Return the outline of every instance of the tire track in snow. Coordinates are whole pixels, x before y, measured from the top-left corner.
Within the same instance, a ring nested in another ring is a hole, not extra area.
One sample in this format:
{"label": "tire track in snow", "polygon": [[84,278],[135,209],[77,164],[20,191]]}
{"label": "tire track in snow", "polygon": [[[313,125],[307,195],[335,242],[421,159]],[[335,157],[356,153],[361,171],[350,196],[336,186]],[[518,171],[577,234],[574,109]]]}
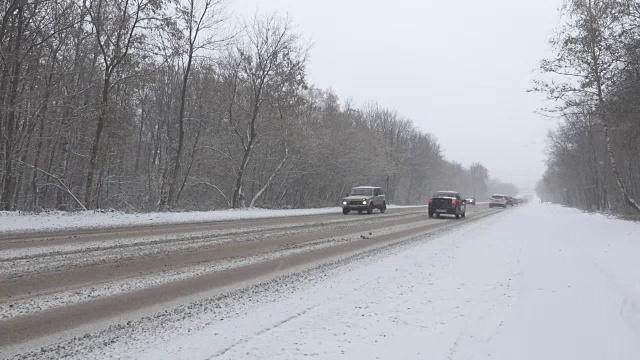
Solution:
{"label": "tire track in snow", "polygon": [[253,339],[256,338],[285,324],[301,317],[319,306],[320,305],[315,305],[304,309],[304,310],[282,320],[276,323],[271,326],[264,328],[248,337],[239,340],[235,342],[229,346],[221,350],[210,357],[206,360],[211,360],[222,356],[226,354],[230,351],[243,344],[247,343]]}

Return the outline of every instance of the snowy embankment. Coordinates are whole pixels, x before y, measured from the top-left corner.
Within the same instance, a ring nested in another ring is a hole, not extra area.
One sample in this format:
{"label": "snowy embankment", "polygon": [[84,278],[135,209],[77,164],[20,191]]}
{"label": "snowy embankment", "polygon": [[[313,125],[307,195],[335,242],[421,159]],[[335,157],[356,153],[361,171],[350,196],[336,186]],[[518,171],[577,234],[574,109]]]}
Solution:
{"label": "snowy embankment", "polygon": [[[202,222],[283,217],[328,214],[341,214],[341,207],[329,207],[327,208],[293,209],[262,209],[258,208],[194,212],[164,212],[142,213],[103,212],[98,211],[64,212],[56,211],[37,214],[0,211],[0,233],[10,233],[67,230],[85,228],[112,228],[132,226]],[[389,205],[389,208],[404,208],[413,206],[399,206]]]}
{"label": "snowy embankment", "polygon": [[188,334],[174,335],[172,340],[159,343],[150,335],[146,346],[138,341],[132,349],[120,348],[113,355],[138,358],[205,359],[289,359],[310,356],[321,359],[601,359],[640,359],[640,224],[606,218],[552,205],[531,204],[456,230],[442,237],[405,250],[367,265],[351,265],[337,276],[249,310],[242,316],[213,320],[196,331],[187,324]]}
{"label": "snowy embankment", "polygon": [[277,210],[253,208],[249,209],[209,211],[197,212],[163,212],[141,213],[124,213],[115,211],[107,212],[96,211],[66,212],[55,211],[36,214],[12,212],[0,212],[0,232],[29,232],[61,230],[84,228],[109,228],[131,226],[178,223],[202,222],[262,218],[297,216],[336,213],[341,212],[340,208],[334,207],[332,208],[298,209]]}

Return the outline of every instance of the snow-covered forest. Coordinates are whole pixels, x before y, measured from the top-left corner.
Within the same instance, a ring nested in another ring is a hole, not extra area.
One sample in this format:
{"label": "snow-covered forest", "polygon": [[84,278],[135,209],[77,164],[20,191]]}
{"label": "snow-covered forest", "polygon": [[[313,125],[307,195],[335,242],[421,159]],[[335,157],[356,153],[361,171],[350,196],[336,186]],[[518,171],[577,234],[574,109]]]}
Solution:
{"label": "snow-covered forest", "polygon": [[45,209],[71,210],[105,208],[133,211],[228,208],[250,206],[273,207],[304,207],[334,205],[352,185],[383,185],[390,202],[400,204],[424,204],[432,191],[442,188],[455,189],[469,196],[485,196],[491,191],[488,170],[479,162],[468,168],[445,158],[436,137],[414,126],[409,118],[374,102],[356,105],[340,99],[331,91],[316,88],[306,80],[310,41],[295,30],[292,20],[276,15],[261,15],[239,20],[229,15],[220,0],[182,0],[175,2],[160,0],[49,0],[37,1],[11,0],[2,2],[0,30],[0,203],[2,210],[39,211]]}
{"label": "snow-covered forest", "polygon": [[548,164],[546,172],[537,187],[537,193],[543,200],[557,202],[585,209],[592,210],[640,213],[638,202],[640,195],[640,96],[640,2],[636,0],[573,0],[566,2],[562,10],[562,26],[551,41],[555,51],[555,57],[542,61],[542,70],[551,77],[537,83],[536,90],[546,93],[555,104],[551,114],[560,118],[559,128],[548,135]]}

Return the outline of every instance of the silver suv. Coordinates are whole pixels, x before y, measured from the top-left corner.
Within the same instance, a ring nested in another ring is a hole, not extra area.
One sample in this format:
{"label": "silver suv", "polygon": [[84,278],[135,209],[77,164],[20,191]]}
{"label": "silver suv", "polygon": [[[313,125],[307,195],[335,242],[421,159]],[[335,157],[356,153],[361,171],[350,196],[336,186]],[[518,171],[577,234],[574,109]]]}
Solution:
{"label": "silver suv", "polygon": [[348,214],[352,210],[357,211],[360,215],[364,210],[370,215],[374,209],[379,209],[381,213],[384,213],[386,209],[386,199],[381,187],[365,186],[353,187],[350,192],[342,201],[343,214]]}
{"label": "silver suv", "polygon": [[506,208],[508,204],[508,201],[506,196],[499,194],[495,194],[491,196],[489,206],[491,208],[495,207],[499,207]]}

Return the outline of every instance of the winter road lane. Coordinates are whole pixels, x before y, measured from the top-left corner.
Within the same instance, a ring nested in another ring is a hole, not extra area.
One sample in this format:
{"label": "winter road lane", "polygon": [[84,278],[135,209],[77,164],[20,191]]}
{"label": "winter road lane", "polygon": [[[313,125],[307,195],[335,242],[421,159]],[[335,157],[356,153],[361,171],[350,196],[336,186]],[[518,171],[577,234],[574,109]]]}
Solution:
{"label": "winter road lane", "polygon": [[[160,273],[166,269],[226,259],[253,259],[259,254],[267,254],[271,256],[225,269],[197,274],[180,280],[139,288],[124,292],[15,316],[0,321],[0,346],[9,347],[27,342],[37,344],[37,339],[54,334],[62,334],[79,326],[110,319],[118,323],[124,314],[148,308],[206,291],[231,285],[255,283],[322,263],[465,224],[465,220],[428,219],[424,210],[396,210],[384,215],[360,216],[324,215],[302,219],[291,218],[260,220],[262,227],[252,231],[257,238],[243,241],[238,233],[245,227],[253,225],[246,221],[227,222],[207,225],[214,229],[225,226],[232,231],[231,240],[223,245],[205,242],[194,248],[177,247],[149,255],[135,256],[137,248],[125,249],[130,257],[121,263],[116,261],[108,270],[99,262],[78,267],[73,264],[59,272],[45,273],[30,273],[23,278],[6,279],[0,278],[0,306],[9,302],[38,302],[42,295],[65,291],[71,288],[83,289],[104,282],[126,279],[133,276]],[[469,206],[468,220],[478,219],[501,211]],[[92,250],[91,256],[98,254],[104,258],[117,247],[104,250]],[[79,251],[58,260],[63,262],[87,255]],[[289,246],[314,245],[297,252],[286,252]],[[108,242],[108,234],[94,234],[84,236],[99,236]],[[229,222],[240,226],[235,228]],[[88,274],[84,278],[78,274]]]}

